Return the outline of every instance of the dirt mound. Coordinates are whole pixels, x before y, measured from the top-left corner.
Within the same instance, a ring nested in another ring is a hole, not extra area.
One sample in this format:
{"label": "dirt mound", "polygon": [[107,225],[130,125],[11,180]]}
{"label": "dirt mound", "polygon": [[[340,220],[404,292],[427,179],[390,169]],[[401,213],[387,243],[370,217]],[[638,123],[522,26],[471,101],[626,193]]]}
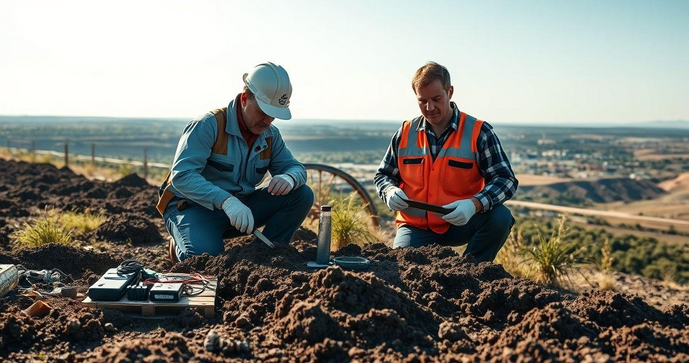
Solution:
{"label": "dirt mound", "polygon": [[44,246],[21,250],[14,256],[10,256],[5,254],[0,255],[0,263],[20,264],[28,269],[37,270],[57,268],[70,275],[75,279],[81,278],[85,273],[90,272],[101,274],[105,272],[108,268],[115,267],[119,264],[110,254],[88,251],[75,247],[56,244],[50,244]]}
{"label": "dirt mound", "polygon": [[114,362],[129,362],[142,361],[145,357],[146,361],[157,362],[185,362],[198,357],[197,355],[191,352],[187,344],[187,338],[179,334],[171,333],[158,338],[148,339],[137,339],[130,341],[121,342],[113,346],[107,345],[100,348],[84,357],[89,361]]}
{"label": "dirt mound", "polygon": [[145,214],[139,213],[124,213],[110,216],[108,220],[96,229],[95,235],[98,240],[113,242],[117,243],[130,242],[134,244],[140,244],[156,242],[160,242],[163,238],[159,231],[158,225],[149,219]]}
{"label": "dirt mound", "polygon": [[[46,316],[29,318],[21,312],[36,299],[13,292],[0,299],[0,360],[21,361],[49,360],[54,361],[219,361],[235,359],[266,361],[360,360],[365,361],[496,361],[545,360],[590,361],[689,360],[689,305],[675,305],[661,311],[630,295],[595,291],[577,294],[547,288],[524,279],[513,279],[499,264],[479,263],[459,255],[451,248],[438,246],[392,250],[383,243],[360,246],[349,245],[333,253],[337,256],[364,256],[372,262],[368,271],[354,272],[335,267],[313,271],[306,266],[316,255],[316,234],[301,229],[289,245],[279,245],[274,250],[250,236],[225,241],[226,252],[219,256],[199,255],[174,266],[174,271],[207,273],[219,277],[215,318],[202,319],[198,312],[187,310],[171,320],[134,320],[118,312],[83,307],[76,301],[60,298],[44,298],[54,309]],[[0,224],[0,263],[20,263],[30,269],[59,268],[72,275],[81,293],[104,271],[131,257],[160,272],[170,266],[164,243],[144,243],[160,241],[163,226],[154,208],[157,188],[144,185],[141,179],[131,175],[115,183],[92,182],[67,170],[44,165],[0,162],[9,172],[0,174],[0,212],[7,216]],[[106,243],[84,248],[50,245],[28,250],[16,250],[6,242],[12,229],[26,220],[34,205],[50,205],[65,209],[78,208],[107,211],[109,220],[94,234],[102,241],[118,242],[129,239],[137,245]]]}
{"label": "dirt mound", "polygon": [[313,241],[317,239],[317,235],[313,231],[306,229],[302,227],[299,227],[292,237],[292,241],[309,241],[309,242]]}
{"label": "dirt mound", "polygon": [[127,175],[120,179],[112,183],[112,186],[116,188],[123,187],[121,186],[128,187],[141,188],[149,186],[148,182],[143,178],[142,178],[135,173]]}
{"label": "dirt mound", "polygon": [[[61,353],[68,354],[72,349],[73,344],[92,342],[100,342],[105,335],[103,315],[99,310],[95,311],[81,306],[77,301],[47,298],[47,304],[53,308],[48,315],[41,317],[30,317],[22,313],[17,306],[10,306],[6,312],[0,313],[0,356],[6,356],[10,362],[20,360],[16,353],[23,351],[50,351],[56,355]],[[24,305],[30,304],[25,299]]]}
{"label": "dirt mound", "polygon": [[103,210],[109,213],[121,213],[126,211],[143,213],[149,218],[160,218],[155,208],[157,197],[156,187],[149,185],[141,178],[135,174],[129,175],[114,183],[110,183],[94,180],[89,180],[81,175],[77,175],[68,168],[58,168],[49,164],[35,164],[23,162],[0,160],[0,187],[0,214],[7,217],[24,217],[30,215],[32,208],[42,209],[48,206],[64,210],[75,210],[80,211],[88,209],[92,211]]}
{"label": "dirt mound", "polygon": [[[474,262],[455,253],[452,249],[438,246],[392,250],[382,244],[346,247],[337,251],[338,255],[362,255],[372,260],[371,269],[366,272],[351,272],[335,267],[313,272],[304,266],[308,259],[297,251],[313,241],[297,241],[274,252],[247,237],[229,242],[227,255],[216,257],[206,255],[189,259],[174,268],[187,271],[197,270],[220,275],[219,301],[223,303],[223,320],[228,327],[249,333],[253,342],[252,356],[261,359],[284,358],[284,352],[275,351],[255,342],[280,342],[283,349],[301,352],[299,356],[308,359],[420,359],[425,356],[444,360],[463,357],[475,360],[516,360],[520,357],[531,356],[540,359],[571,360],[642,359],[646,357],[687,357],[689,346],[685,335],[686,321],[675,316],[686,316],[687,306],[677,306],[672,311],[662,312],[630,296],[612,293],[591,292],[577,296],[546,288],[524,279],[514,279],[498,265]],[[629,339],[610,332],[641,326],[650,329],[653,340],[640,350],[630,350],[625,345]]]}

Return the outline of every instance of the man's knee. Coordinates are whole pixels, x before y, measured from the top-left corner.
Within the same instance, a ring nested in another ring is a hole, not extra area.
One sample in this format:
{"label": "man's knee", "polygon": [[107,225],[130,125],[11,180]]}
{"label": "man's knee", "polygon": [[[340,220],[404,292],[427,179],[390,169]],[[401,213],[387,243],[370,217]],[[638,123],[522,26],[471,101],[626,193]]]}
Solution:
{"label": "man's knee", "polygon": [[421,247],[437,242],[432,232],[405,225],[398,227],[393,244],[393,249],[408,247]]}
{"label": "man's knee", "polygon": [[487,223],[490,228],[494,230],[504,231],[505,234],[508,234],[512,227],[514,223],[514,219],[511,212],[508,208],[501,204],[495,207],[487,213],[488,221]]}
{"label": "man's knee", "polygon": [[313,204],[314,198],[314,193],[308,185],[303,185],[293,191],[294,195],[294,199],[297,204],[306,210],[310,209]]}
{"label": "man's knee", "polygon": [[175,243],[179,251],[178,257],[181,261],[188,258],[206,253],[213,256],[217,256],[224,252],[224,248],[222,240],[220,240],[220,243],[200,243],[204,241],[196,240],[189,243],[183,243],[183,241],[181,246],[176,240]]}
{"label": "man's knee", "polygon": [[187,258],[205,253],[215,256],[221,254],[224,250],[223,240],[219,231],[209,227],[208,225],[202,226],[195,223],[190,223],[180,228],[176,223],[170,220],[167,224],[168,230],[174,242],[178,258],[181,261]]}

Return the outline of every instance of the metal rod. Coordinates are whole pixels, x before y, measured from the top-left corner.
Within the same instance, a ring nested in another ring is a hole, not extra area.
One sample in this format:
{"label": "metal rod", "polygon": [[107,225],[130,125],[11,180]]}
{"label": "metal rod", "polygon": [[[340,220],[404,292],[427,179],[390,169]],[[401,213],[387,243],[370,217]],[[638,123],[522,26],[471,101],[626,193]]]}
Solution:
{"label": "metal rod", "polygon": [[318,172],[319,177],[318,180],[318,202],[320,206],[322,204],[321,195],[321,186],[322,176],[322,172],[320,169]]}
{"label": "metal rod", "polygon": [[144,148],[144,153],[143,168],[144,178],[145,180],[148,176],[148,172],[147,153],[147,148]]}

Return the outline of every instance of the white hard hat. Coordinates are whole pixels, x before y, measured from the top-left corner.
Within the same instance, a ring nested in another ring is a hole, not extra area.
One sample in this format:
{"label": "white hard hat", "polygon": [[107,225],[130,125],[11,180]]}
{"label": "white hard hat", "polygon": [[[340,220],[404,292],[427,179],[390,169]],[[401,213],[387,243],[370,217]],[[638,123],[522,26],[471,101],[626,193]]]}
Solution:
{"label": "white hard hat", "polygon": [[288,107],[290,102],[290,98],[292,93],[292,87],[287,73],[284,68],[271,62],[258,64],[250,73],[243,74],[243,80],[245,84],[254,95],[257,102],[261,110],[269,116],[276,118],[287,120],[291,119],[291,113]]}

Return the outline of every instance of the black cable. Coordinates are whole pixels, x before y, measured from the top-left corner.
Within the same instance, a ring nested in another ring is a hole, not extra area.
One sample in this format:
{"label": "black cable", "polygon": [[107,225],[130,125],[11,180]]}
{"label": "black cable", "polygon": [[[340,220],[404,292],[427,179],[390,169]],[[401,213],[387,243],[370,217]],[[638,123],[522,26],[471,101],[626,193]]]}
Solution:
{"label": "black cable", "polygon": [[[116,268],[119,275],[137,273],[130,286],[137,286],[141,282],[144,284],[151,286],[155,283],[169,283],[178,282],[184,284],[182,294],[186,296],[196,296],[204,292],[209,284],[209,281],[201,275],[197,274],[190,278],[179,281],[174,280],[170,281],[167,281],[163,279],[153,278],[144,279],[144,265],[138,261],[133,259],[129,259],[124,261]],[[196,290],[192,284],[201,284],[202,286]]]}
{"label": "black cable", "polygon": [[117,273],[121,275],[134,273],[141,272],[143,271],[144,265],[138,261],[137,261],[133,259],[129,259],[124,261],[117,267]]}
{"label": "black cable", "polygon": [[196,296],[200,294],[205,291],[205,290],[209,284],[209,281],[205,278],[200,275],[198,276],[201,276],[202,286],[199,290],[195,291],[194,292],[194,287],[192,284],[188,283],[184,283],[183,295],[188,296]]}

